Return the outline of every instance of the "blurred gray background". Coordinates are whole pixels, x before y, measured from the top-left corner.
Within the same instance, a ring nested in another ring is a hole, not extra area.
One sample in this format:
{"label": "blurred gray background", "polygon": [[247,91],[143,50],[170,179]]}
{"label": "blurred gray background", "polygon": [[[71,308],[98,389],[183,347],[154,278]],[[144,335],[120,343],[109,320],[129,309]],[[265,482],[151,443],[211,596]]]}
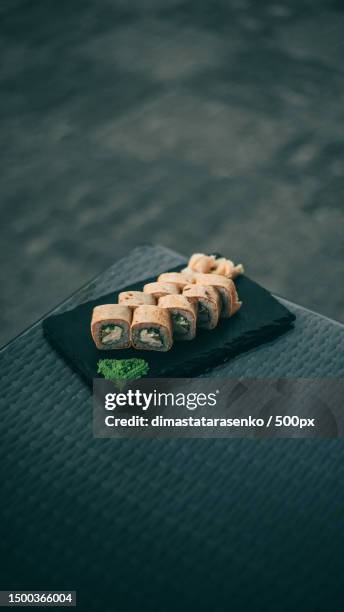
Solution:
{"label": "blurred gray background", "polygon": [[336,319],[344,321],[343,288],[344,95],[344,3],[340,1],[310,0],[271,1],[235,0],[79,0],[2,0],[0,5],[1,35],[1,275],[0,344],[5,342],[136,245],[145,242],[161,243],[185,254],[215,250],[246,264],[247,273],[272,291]]}

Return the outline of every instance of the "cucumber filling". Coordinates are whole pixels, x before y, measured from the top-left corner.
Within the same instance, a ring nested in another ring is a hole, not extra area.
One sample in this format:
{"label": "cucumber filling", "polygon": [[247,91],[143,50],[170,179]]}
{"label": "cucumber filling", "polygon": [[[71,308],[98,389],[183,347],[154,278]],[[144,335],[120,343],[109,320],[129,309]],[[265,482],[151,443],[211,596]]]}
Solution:
{"label": "cucumber filling", "polygon": [[161,347],[163,343],[161,337],[160,333],[158,328],[150,327],[152,328],[141,329],[139,333],[139,337],[141,342],[145,344],[147,344],[154,347]]}
{"label": "cucumber filling", "polygon": [[190,326],[188,321],[186,317],[178,313],[172,313],[172,315],[173,331],[178,335],[184,335],[188,333],[190,329]]}
{"label": "cucumber filling", "polygon": [[123,331],[122,327],[115,324],[109,324],[102,326],[100,333],[101,338],[101,342],[105,345],[115,343],[119,341],[122,335]]}

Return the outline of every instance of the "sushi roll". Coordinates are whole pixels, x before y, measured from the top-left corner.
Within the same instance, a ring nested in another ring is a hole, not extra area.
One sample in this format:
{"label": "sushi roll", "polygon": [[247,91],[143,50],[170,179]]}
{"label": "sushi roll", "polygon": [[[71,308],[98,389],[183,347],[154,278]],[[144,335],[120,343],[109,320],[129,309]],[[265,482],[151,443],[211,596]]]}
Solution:
{"label": "sushi roll", "polygon": [[171,349],[173,342],[171,317],[169,313],[166,309],[151,305],[143,305],[137,307],[134,311],[131,329],[131,340],[133,348],[144,350],[167,351]]}
{"label": "sushi roll", "polygon": [[132,312],[130,308],[126,306],[118,304],[107,304],[96,306],[93,310],[91,325],[91,335],[98,349],[103,350],[121,349],[130,347],[130,326],[132,318]]}
{"label": "sushi roll", "polygon": [[191,340],[195,337],[196,333],[197,304],[192,303],[183,295],[167,295],[159,299],[158,306],[168,310],[171,316],[173,335],[174,339],[179,340]]}
{"label": "sushi roll", "polygon": [[128,306],[131,308],[135,308],[141,305],[156,305],[156,300],[153,295],[139,291],[126,291],[120,293],[118,297],[118,303]]}
{"label": "sushi roll", "polygon": [[197,284],[192,284],[185,287],[183,291],[183,296],[187,298],[192,303],[196,305],[197,309],[197,325],[198,327],[210,330],[216,327],[219,320],[221,308],[221,302],[219,293],[211,285],[205,286]]}
{"label": "sushi roll", "polygon": [[158,278],[158,282],[173,284],[181,291],[186,285],[194,282],[194,275],[189,273],[177,272],[169,272],[161,274]]}
{"label": "sushi roll", "polygon": [[221,309],[221,317],[226,318],[230,317],[236,313],[240,308],[242,304],[239,300],[235,285],[232,280],[220,275],[212,274],[198,274],[196,278],[196,283],[205,286],[212,286],[218,291],[221,297],[222,308]]}
{"label": "sushi roll", "polygon": [[244,272],[244,268],[242,264],[235,265],[231,260],[223,258],[216,259],[216,269],[211,271],[212,273],[225,276],[225,277],[234,279],[240,275]]}
{"label": "sushi roll", "polygon": [[151,295],[157,300],[161,297],[172,294],[178,294],[180,293],[179,289],[176,285],[172,283],[158,282],[153,282],[145,285],[143,289],[144,293]]}

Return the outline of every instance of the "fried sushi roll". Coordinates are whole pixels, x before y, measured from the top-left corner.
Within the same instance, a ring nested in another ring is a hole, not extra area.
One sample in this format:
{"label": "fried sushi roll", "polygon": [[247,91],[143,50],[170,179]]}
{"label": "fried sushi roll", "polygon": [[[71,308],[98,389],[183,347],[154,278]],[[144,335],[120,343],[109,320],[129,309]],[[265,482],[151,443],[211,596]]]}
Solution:
{"label": "fried sushi roll", "polygon": [[212,274],[198,274],[196,278],[196,283],[205,286],[212,286],[218,291],[221,297],[221,305],[222,303],[221,314],[221,318],[228,318],[234,315],[240,308],[242,304],[239,300],[235,285],[232,280],[220,275]]}
{"label": "fried sushi roll", "polygon": [[168,310],[152,305],[143,305],[137,307],[134,311],[131,329],[131,340],[133,348],[144,350],[167,351],[171,349],[173,342],[172,327],[171,318]]}
{"label": "fried sushi roll", "polygon": [[130,326],[132,318],[132,312],[130,308],[126,306],[118,304],[97,305],[93,310],[91,325],[91,335],[98,349],[103,350],[121,349],[130,347]]}
{"label": "fried sushi roll", "polygon": [[151,295],[157,300],[161,297],[172,294],[178,294],[180,293],[179,289],[176,285],[172,283],[162,282],[153,282],[145,285],[143,289],[144,293]]}
{"label": "fried sushi roll", "polygon": [[179,340],[192,340],[196,334],[197,304],[192,303],[183,295],[167,295],[159,299],[158,306],[168,310],[171,316],[173,335],[174,339]]}
{"label": "fried sushi roll", "polygon": [[176,272],[169,272],[161,274],[158,278],[158,282],[165,283],[174,284],[181,292],[185,286],[194,282],[194,276],[192,273]]}
{"label": "fried sushi roll", "polygon": [[183,296],[187,298],[192,303],[197,307],[197,319],[196,324],[198,327],[210,330],[216,327],[220,316],[221,308],[221,301],[219,293],[211,286],[203,286],[199,284],[192,284],[185,287],[183,291]]}
{"label": "fried sushi roll", "polygon": [[156,305],[156,300],[153,295],[139,291],[126,291],[120,293],[118,297],[118,303],[128,306],[131,308],[135,308],[141,305]]}

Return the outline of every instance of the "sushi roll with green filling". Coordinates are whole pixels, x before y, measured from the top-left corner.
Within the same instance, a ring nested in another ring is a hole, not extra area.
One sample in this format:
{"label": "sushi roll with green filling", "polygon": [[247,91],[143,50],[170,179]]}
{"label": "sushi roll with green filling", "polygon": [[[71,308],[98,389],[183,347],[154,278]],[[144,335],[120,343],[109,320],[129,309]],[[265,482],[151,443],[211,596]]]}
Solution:
{"label": "sushi roll with green filling", "polygon": [[132,317],[132,310],[127,306],[116,304],[97,305],[93,310],[91,325],[91,335],[98,349],[103,350],[121,349],[130,347],[130,328]]}
{"label": "sushi roll with green filling", "polygon": [[183,296],[187,298],[192,303],[196,305],[197,309],[197,327],[207,329],[211,329],[215,328],[219,320],[221,308],[221,302],[219,293],[213,287],[194,284],[185,286],[183,292]]}
{"label": "sushi roll with green filling", "polygon": [[170,314],[166,309],[151,305],[143,305],[137,307],[134,311],[131,329],[131,343],[134,348],[142,350],[149,350],[166,352],[171,349],[173,343],[172,326]]}
{"label": "sushi roll with green filling", "polygon": [[175,340],[192,340],[196,334],[196,322],[197,304],[191,303],[184,295],[169,295],[160,298],[158,303],[159,307],[167,309],[171,316],[173,332],[173,336]]}
{"label": "sushi roll with green filling", "polygon": [[240,308],[242,304],[239,300],[235,285],[232,280],[221,275],[213,274],[196,274],[196,284],[209,287],[210,286],[216,289],[219,293],[221,297],[221,305],[222,303],[221,314],[221,318],[228,318],[234,315]]}

